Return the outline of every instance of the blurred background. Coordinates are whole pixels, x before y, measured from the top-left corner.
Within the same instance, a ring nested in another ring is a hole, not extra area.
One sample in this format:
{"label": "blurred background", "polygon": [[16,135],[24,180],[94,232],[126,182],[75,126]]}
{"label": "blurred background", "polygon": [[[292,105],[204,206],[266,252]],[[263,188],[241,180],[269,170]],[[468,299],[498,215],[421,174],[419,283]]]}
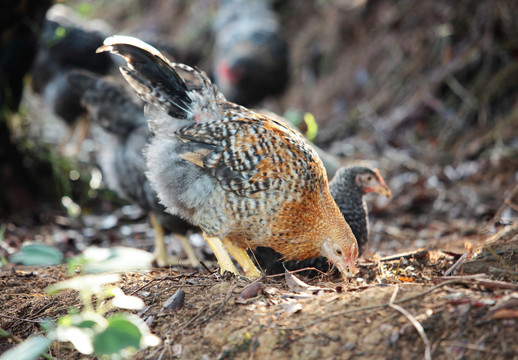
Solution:
{"label": "blurred background", "polygon": [[[0,158],[0,212],[2,257],[11,253],[27,240],[55,244],[68,254],[75,254],[89,244],[127,244],[151,250],[153,234],[145,211],[121,198],[107,186],[96,153],[112,141],[98,125],[90,123],[85,105],[65,80],[69,71],[84,70],[123,84],[116,59],[94,53],[105,37],[115,34],[134,35],[162,50],[170,59],[200,68],[210,76],[230,100],[249,107],[277,113],[287,119],[328,155],[331,163],[342,164],[362,162],[379,169],[393,193],[393,200],[368,196],[371,220],[371,239],[367,253],[387,254],[422,247],[461,252],[466,242],[476,243],[516,218],[518,207],[518,27],[518,2],[502,0],[310,0],[306,1],[286,0],[159,0],[67,1],[56,3],[40,0],[10,1],[2,3]],[[205,251],[196,231],[189,232],[198,251]],[[182,252],[171,241],[172,252]]]}

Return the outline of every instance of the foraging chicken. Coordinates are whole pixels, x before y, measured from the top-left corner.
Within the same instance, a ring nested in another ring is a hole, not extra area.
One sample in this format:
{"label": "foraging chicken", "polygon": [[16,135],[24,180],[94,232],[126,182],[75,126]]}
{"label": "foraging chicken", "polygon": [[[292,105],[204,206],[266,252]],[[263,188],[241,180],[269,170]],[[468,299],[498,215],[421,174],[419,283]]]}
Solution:
{"label": "foraging chicken", "polygon": [[[368,193],[378,193],[390,199],[392,196],[391,191],[379,173],[377,169],[373,170],[363,166],[341,167],[329,184],[331,194],[336,202],[343,216],[351,228],[357,240],[359,249],[359,256],[364,252],[369,236],[368,213],[367,207],[363,196]],[[269,248],[260,247],[256,249],[253,255],[263,270],[267,273],[280,273],[284,271],[283,264],[280,260],[282,256]],[[290,270],[312,267],[325,271],[329,268],[329,264],[325,258],[317,258],[299,262],[295,261],[289,261],[284,263],[285,267]]]}
{"label": "foraging chicken", "polygon": [[266,97],[281,93],[286,87],[288,80],[288,55],[287,46],[280,34],[278,21],[274,12],[270,9],[268,0],[220,0],[220,7],[215,16],[213,30],[215,38],[213,68],[215,82],[219,89],[230,101],[247,106],[254,105]]}
{"label": "foraging chicken", "polygon": [[105,180],[109,188],[114,191],[122,198],[139,205],[142,209],[151,212],[151,222],[155,231],[155,255],[158,266],[179,264],[184,262],[167,255],[162,226],[169,230],[176,232],[185,250],[191,265],[197,266],[198,262],[194,251],[185,237],[180,234],[194,227],[178,217],[165,213],[165,208],[159,203],[156,193],[151,187],[145,175],[146,167],[142,151],[149,141],[150,133],[141,104],[137,104],[124,87],[112,81],[106,80],[81,72],[70,72],[67,77],[68,82],[81,99],[81,103],[87,110],[92,121],[100,125],[109,137],[98,149],[98,159]]}
{"label": "foraging chicken", "polygon": [[348,269],[353,272],[357,256],[357,242],[329,191],[326,173],[321,161],[307,140],[300,134],[278,121],[226,101],[204,73],[180,64],[172,64],[155,49],[135,38],[116,36],[106,39],[99,52],[109,51],[123,57],[128,64],[120,69],[125,78],[146,103],[146,117],[154,136],[146,150],[148,176],[161,201],[170,213],[178,215],[203,229],[205,239],[216,255],[222,271],[238,272],[230,258],[229,253],[235,258],[247,276],[254,277],[261,275],[244,249],[268,246],[281,253],[287,260],[326,256],[345,276]]}
{"label": "foraging chicken", "polygon": [[105,36],[97,31],[92,31],[64,23],[60,17],[56,17],[56,22],[51,15],[55,13],[50,10],[42,30],[40,47],[31,71],[33,91],[42,96],[44,102],[50,107],[53,112],[71,126],[70,130],[61,144],[62,147],[69,140],[78,125],[79,127],[78,148],[86,137],[88,129],[88,120],[78,95],[71,89],[66,77],[70,70],[86,70],[98,74],[107,74],[113,66],[109,54],[95,54],[95,50],[101,45]]}

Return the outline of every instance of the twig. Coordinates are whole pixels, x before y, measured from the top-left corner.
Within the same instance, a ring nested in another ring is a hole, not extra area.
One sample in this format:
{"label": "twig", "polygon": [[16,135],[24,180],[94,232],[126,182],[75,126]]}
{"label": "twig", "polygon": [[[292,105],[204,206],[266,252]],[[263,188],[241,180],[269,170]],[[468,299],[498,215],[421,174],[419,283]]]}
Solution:
{"label": "twig", "polygon": [[394,304],[394,301],[397,295],[400,285],[396,284],[394,291],[389,301],[388,306],[398,311],[406,317],[411,323],[415,328],[421,337],[425,345],[425,360],[431,360],[431,345],[429,340],[421,324],[417,320],[414,316],[401,306]]}
{"label": "twig", "polygon": [[495,259],[499,262],[501,266],[508,270],[511,276],[514,280],[518,280],[518,277],[512,274],[513,270],[512,269],[501,256],[498,255],[490,245],[486,244],[484,247],[485,250],[492,254]]}
{"label": "twig", "polygon": [[202,266],[208,273],[212,275],[213,273],[203,261],[204,260],[198,259],[199,262]]}
{"label": "twig", "polygon": [[135,294],[136,293],[149,286],[154,282],[161,282],[167,279],[167,277],[163,277],[165,278],[158,279],[156,278],[152,279],[148,282],[135,290],[129,294],[130,296]]}
{"label": "twig", "polygon": [[197,314],[188,321],[180,325],[179,329],[186,327],[192,323],[202,315],[202,312],[208,308],[208,305],[205,305]]}
{"label": "twig", "polygon": [[219,313],[224,306],[229,300],[232,297],[234,289],[237,287],[237,284],[233,286],[228,295],[226,299],[218,306],[214,312],[204,319],[200,321],[197,325],[200,325],[206,322]]}
{"label": "twig", "polygon": [[[232,295],[234,290],[237,286],[237,284],[232,287],[232,288],[229,293],[229,294],[225,300],[216,308],[214,312],[205,318],[201,320],[197,323],[194,325],[196,326],[200,325],[206,322],[219,313],[225,304],[228,302]],[[208,307],[209,306],[204,306],[195,316],[185,323],[181,325],[180,324],[180,328],[184,328],[190,325],[196,321]]]}
{"label": "twig", "polygon": [[[389,303],[384,303],[386,304],[373,305],[340,311],[327,315],[307,324],[302,325],[297,327],[281,327],[280,330],[297,330],[306,329],[319,323],[325,321],[341,316],[352,314],[358,312],[365,311],[387,307]],[[441,287],[453,284],[464,283],[465,281],[461,279],[455,279],[453,280],[445,281],[426,290],[418,294],[409,296],[399,300],[395,302],[399,304],[406,302],[423,296],[436,290]]]}
{"label": "twig", "polygon": [[444,273],[444,276],[448,276],[455,272],[459,266],[465,262],[472,253],[473,251],[472,245],[471,247],[468,247],[461,257]]}
{"label": "twig", "polygon": [[447,280],[450,279],[454,279],[462,282],[468,284],[474,284],[484,286],[491,289],[503,289],[518,290],[518,284],[503,281],[493,280],[489,279],[485,274],[475,274],[477,275],[465,276],[461,276],[439,277],[435,279],[434,278],[434,282]]}
{"label": "twig", "polygon": [[489,266],[489,269],[488,267],[489,272],[493,274],[497,274],[501,275],[502,274],[506,275],[510,275],[518,278],[518,272],[504,269],[497,268]]}
{"label": "twig", "polygon": [[26,322],[35,323],[40,324],[41,322],[42,321],[38,321],[26,319],[10,316],[6,315],[2,313],[0,313],[0,317],[2,317],[9,318],[9,319],[21,321]]}

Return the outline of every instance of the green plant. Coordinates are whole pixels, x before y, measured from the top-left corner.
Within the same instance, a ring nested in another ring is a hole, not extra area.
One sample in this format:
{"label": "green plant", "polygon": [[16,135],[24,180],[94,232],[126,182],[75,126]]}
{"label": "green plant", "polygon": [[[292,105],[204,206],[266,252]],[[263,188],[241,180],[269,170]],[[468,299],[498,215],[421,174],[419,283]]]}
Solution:
{"label": "green plant", "polygon": [[[111,285],[121,280],[119,272],[147,268],[151,266],[152,254],[132,248],[118,247],[104,249],[90,246],[80,255],[70,260],[68,274],[78,273],[82,274],[52,285],[45,290],[52,296],[66,289],[77,290],[82,303],[82,309],[73,308],[55,322],[49,320],[41,325],[47,336],[34,336],[0,356],[0,360],[30,360],[39,358],[53,342],[71,342],[80,353],[89,355],[93,354],[104,359],[124,359],[133,355],[139,350],[149,346],[157,346],[161,340],[151,333],[144,321],[135,314],[119,312],[106,315],[116,309],[137,310],[142,309],[145,304],[139,297],[125,295],[119,287]],[[55,250],[40,245],[18,253],[19,257],[28,256],[32,265],[38,260],[47,261],[50,253],[53,260]],[[0,333],[1,336],[13,337],[9,334]],[[52,357],[44,355],[47,359]]]}

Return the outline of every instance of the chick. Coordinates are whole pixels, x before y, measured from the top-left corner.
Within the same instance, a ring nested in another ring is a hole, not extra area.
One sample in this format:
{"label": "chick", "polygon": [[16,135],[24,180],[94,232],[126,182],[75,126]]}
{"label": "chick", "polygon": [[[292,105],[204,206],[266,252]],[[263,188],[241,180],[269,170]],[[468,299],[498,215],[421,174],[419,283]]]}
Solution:
{"label": "chick", "polygon": [[[150,133],[143,111],[142,105],[136,102],[123,86],[111,81],[82,72],[72,72],[67,75],[68,82],[81,99],[81,104],[87,109],[89,116],[93,122],[100,125],[108,137],[98,148],[97,157],[105,180],[109,188],[117,193],[120,197],[138,205],[143,209],[151,213],[151,222],[155,231],[155,255],[158,266],[181,264],[199,265],[195,253],[190,244],[182,234],[194,227],[178,217],[166,213],[164,206],[160,204],[156,193],[145,176],[146,166],[142,151],[149,141]],[[164,240],[164,231],[162,227],[177,233],[180,240],[188,257],[188,262],[168,256]]]}
{"label": "chick", "polygon": [[[368,210],[365,202],[364,195],[368,193],[377,193],[390,199],[392,196],[391,191],[377,170],[362,166],[352,166],[350,167],[341,167],[333,178],[329,183],[330,191],[340,210],[343,216],[351,228],[357,240],[359,247],[359,256],[363,253],[369,238]],[[284,271],[283,263],[280,260],[283,256],[269,248],[261,247],[254,251],[253,256],[264,271],[269,274],[280,273]],[[293,270],[312,267],[325,271],[329,268],[329,264],[325,258],[317,258],[299,262],[295,261],[284,262],[284,266],[289,270]]]}
{"label": "chick", "polygon": [[203,229],[205,239],[214,252],[223,271],[237,272],[228,253],[234,257],[249,278],[261,275],[244,249],[268,246],[281,253],[287,260],[326,256],[344,275],[354,270],[358,249],[356,240],[330,193],[325,170],[321,161],[307,140],[299,133],[273,119],[226,101],[204,73],[180,64],[172,64],[155,49],[135,38],[117,36],[108,38],[98,52],[109,51],[123,57],[128,65],[120,68],[125,78],[146,103],[147,120],[154,135],[146,152],[149,178],[161,201],[170,213],[178,215]]}
{"label": "chick", "polygon": [[[95,50],[101,45],[105,36],[98,31],[86,29],[73,25],[61,17],[55,16],[54,11],[49,11],[42,30],[39,49],[31,71],[32,79],[32,87],[35,93],[41,95],[43,101],[52,111],[70,126],[69,130],[60,144],[61,151],[71,138],[77,127],[79,131],[78,140],[74,153],[78,153],[81,143],[87,136],[89,125],[87,116],[78,96],[72,89],[67,81],[67,73],[72,70],[86,70],[98,74],[106,74],[113,68],[113,64],[108,54],[96,55]],[[59,5],[58,10],[64,8]]]}

